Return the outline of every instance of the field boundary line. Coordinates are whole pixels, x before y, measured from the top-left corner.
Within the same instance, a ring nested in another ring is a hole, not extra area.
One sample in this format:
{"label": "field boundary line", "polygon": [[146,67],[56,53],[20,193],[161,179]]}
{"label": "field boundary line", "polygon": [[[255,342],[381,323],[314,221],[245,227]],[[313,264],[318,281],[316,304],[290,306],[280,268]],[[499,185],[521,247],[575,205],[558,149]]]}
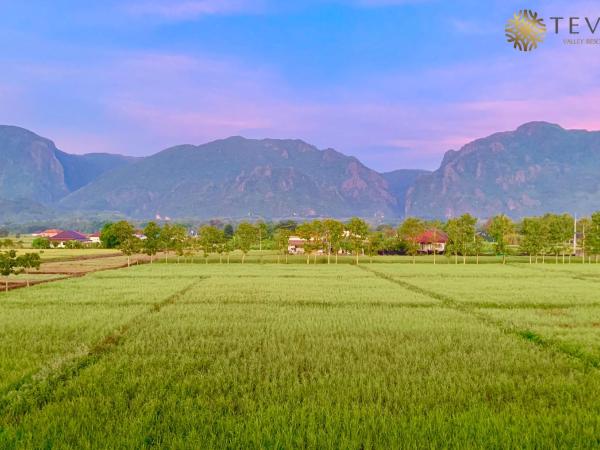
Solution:
{"label": "field boundary line", "polygon": [[148,317],[159,312],[166,307],[174,304],[202,281],[208,278],[208,276],[201,276],[196,280],[135,316],[111,333],[100,338],[85,351],[66,361],[56,368],[51,368],[52,361],[35,372],[29,374],[14,382],[0,393],[0,437],[9,425],[15,425],[30,412],[35,409],[39,410],[52,401],[54,392],[58,387],[64,385],[75,378],[85,369],[94,365],[103,357],[120,345],[131,329],[145,322]]}
{"label": "field boundary line", "polygon": [[[600,273],[597,275],[584,274],[580,274],[566,269],[560,269],[551,271],[563,275],[568,275],[568,277],[575,280],[582,281],[600,282]],[[544,264],[528,264],[524,267],[518,263],[507,263],[512,267],[517,267],[521,269],[525,269],[529,268],[538,272],[543,272],[543,269],[537,266]],[[568,267],[568,263],[564,265]]]}
{"label": "field boundary line", "polygon": [[441,305],[466,314],[477,319],[481,322],[494,327],[506,334],[514,336],[556,353],[562,354],[581,363],[586,367],[590,367],[596,369],[600,369],[600,359],[584,351],[577,344],[571,345],[558,340],[542,336],[528,329],[521,329],[514,325],[478,312],[475,307],[465,302],[460,302],[449,296],[425,289],[408,282],[396,279],[389,275],[363,266],[357,265],[359,269],[366,271],[380,278],[400,286],[410,291],[425,295],[440,301]]}
{"label": "field boundary line", "polygon": [[[12,286],[9,285],[8,291],[32,287],[38,285],[52,283],[76,278],[80,278],[90,274],[106,271],[129,268],[140,265],[149,264],[149,262],[142,260],[137,260],[135,264],[126,265],[127,263],[111,267],[99,268],[84,272],[59,272],[61,271],[51,272],[39,271],[27,272],[28,274],[45,275],[57,275],[57,278],[32,281],[28,284],[26,282],[18,281],[11,281]],[[108,258],[103,256],[99,258],[87,258],[90,259],[95,259]],[[0,293],[5,292],[5,290],[0,290]]]}

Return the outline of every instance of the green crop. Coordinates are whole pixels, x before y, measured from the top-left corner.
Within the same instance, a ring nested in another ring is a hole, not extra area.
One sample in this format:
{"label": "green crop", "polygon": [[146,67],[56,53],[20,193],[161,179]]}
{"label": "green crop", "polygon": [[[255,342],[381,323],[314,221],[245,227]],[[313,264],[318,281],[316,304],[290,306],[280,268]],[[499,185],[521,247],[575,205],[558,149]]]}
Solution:
{"label": "green crop", "polygon": [[469,266],[410,264],[323,265],[183,264],[148,265],[98,273],[0,294],[0,448],[407,448],[426,447],[533,448],[593,448],[600,444],[600,328],[596,273],[591,266],[570,266],[567,270],[493,265]]}

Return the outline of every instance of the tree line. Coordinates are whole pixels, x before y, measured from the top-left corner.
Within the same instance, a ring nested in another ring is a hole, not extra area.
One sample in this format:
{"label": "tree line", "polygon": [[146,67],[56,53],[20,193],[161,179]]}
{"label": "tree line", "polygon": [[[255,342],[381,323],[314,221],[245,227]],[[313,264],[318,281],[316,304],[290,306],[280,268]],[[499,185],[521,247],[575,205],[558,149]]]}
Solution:
{"label": "tree line", "polygon": [[[152,263],[158,253],[162,253],[166,261],[173,252],[179,260],[186,261],[201,253],[206,263],[210,254],[218,254],[220,262],[229,261],[230,254],[236,250],[242,252],[242,264],[251,249],[277,251],[279,263],[283,257],[287,260],[289,240],[292,235],[301,239],[307,264],[316,263],[318,255],[326,256],[328,263],[337,262],[340,254],[352,255],[358,265],[360,255],[366,255],[372,260],[373,256],[385,254],[410,254],[414,263],[418,254],[423,252],[420,239],[426,230],[436,242],[436,232],[447,237],[443,254],[457,263],[467,264],[467,257],[476,257],[476,263],[483,254],[501,256],[503,264],[511,254],[528,255],[530,263],[545,262],[550,256],[557,262],[571,262],[575,240],[584,262],[598,261],[600,253],[600,211],[588,217],[577,221],[570,215],[547,214],[539,217],[530,217],[516,223],[505,215],[497,215],[481,225],[476,218],[468,214],[445,221],[427,221],[412,217],[406,218],[399,226],[381,225],[374,229],[364,220],[356,217],[344,222],[333,219],[316,220],[299,223],[292,221],[273,223],[260,222],[256,223],[242,222],[235,227],[231,224],[206,224],[193,231],[183,225],[149,223],[140,231],[127,221],[105,224],[100,235],[101,245],[106,248],[119,248],[130,259],[132,254],[145,253]],[[435,264],[440,253],[434,245],[432,251]]]}

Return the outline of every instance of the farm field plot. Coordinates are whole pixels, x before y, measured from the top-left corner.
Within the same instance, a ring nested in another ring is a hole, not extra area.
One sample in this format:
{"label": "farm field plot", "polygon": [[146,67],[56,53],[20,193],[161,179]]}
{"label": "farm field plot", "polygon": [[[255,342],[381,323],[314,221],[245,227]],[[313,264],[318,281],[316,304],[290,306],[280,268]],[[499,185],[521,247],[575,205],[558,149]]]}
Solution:
{"label": "farm field plot", "polygon": [[402,282],[406,282],[440,295],[446,295],[457,301],[488,307],[522,307],[526,308],[547,307],[600,306],[600,296],[594,292],[599,286],[594,277],[600,274],[600,265],[595,271],[584,265],[572,265],[567,269],[559,270],[554,266],[519,264],[517,265],[439,265],[434,266],[418,265],[379,265],[372,268],[376,272]]}
{"label": "farm field plot", "polygon": [[33,252],[38,253],[43,261],[55,261],[67,259],[86,258],[91,258],[107,256],[115,256],[121,253],[112,249],[77,249],[55,248],[39,250],[28,248],[26,249],[18,249],[17,254],[31,253]]}
{"label": "farm field plot", "polygon": [[[0,447],[109,448],[383,448],[446,447],[593,448],[600,443],[600,379],[597,364],[599,339],[592,326],[600,320],[596,292],[597,283],[574,275],[519,267],[367,264],[358,267],[349,265],[147,264],[0,294]],[[564,284],[578,291],[577,298],[564,299]]]}
{"label": "farm field plot", "polygon": [[[46,274],[83,274],[96,271],[124,267],[127,265],[127,257],[122,255],[114,256],[99,257],[81,260],[60,260],[56,261],[42,262],[40,272]],[[136,264],[137,261],[146,261],[145,256],[137,255],[130,260],[131,264]],[[30,272],[35,275],[35,269]]]}

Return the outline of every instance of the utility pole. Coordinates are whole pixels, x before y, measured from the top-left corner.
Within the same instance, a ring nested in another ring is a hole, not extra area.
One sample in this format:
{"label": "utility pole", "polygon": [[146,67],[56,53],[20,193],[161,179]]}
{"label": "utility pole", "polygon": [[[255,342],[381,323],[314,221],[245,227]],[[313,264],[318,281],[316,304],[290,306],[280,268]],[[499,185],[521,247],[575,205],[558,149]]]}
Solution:
{"label": "utility pole", "polygon": [[573,255],[576,256],[577,248],[577,214],[575,214],[574,219],[574,228],[573,247]]}

